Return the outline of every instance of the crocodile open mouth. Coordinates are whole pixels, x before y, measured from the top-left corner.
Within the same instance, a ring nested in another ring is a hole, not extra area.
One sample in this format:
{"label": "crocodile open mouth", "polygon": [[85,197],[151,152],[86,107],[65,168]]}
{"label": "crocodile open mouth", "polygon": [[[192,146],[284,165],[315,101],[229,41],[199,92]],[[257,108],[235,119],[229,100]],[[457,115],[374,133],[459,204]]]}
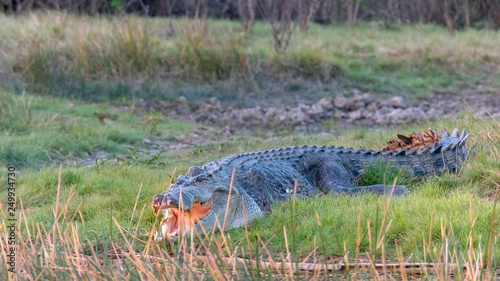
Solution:
{"label": "crocodile open mouth", "polygon": [[212,209],[213,205],[213,201],[212,200],[205,202],[201,203],[197,202],[193,203],[191,210],[187,211],[182,211],[177,207],[168,207],[161,210],[163,216],[161,222],[161,228],[163,236],[169,237],[176,236],[179,232],[180,226],[184,226],[183,229],[190,228],[200,221],[203,221],[204,218],[208,216]]}

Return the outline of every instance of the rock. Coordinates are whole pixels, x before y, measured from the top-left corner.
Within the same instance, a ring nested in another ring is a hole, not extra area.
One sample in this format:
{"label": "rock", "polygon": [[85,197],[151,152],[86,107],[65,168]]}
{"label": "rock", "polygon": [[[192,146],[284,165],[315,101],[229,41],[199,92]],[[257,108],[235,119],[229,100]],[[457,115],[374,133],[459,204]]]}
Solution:
{"label": "rock", "polygon": [[161,108],[167,108],[169,105],[167,102],[163,101],[158,101],[158,107]]}
{"label": "rock", "polygon": [[364,101],[356,101],[352,103],[350,109],[351,111],[355,111],[361,109],[363,109],[365,106],[366,105]]}
{"label": "rock", "polygon": [[336,119],[344,119],[348,118],[348,115],[345,111],[341,111],[339,110],[335,112],[334,117]]}
{"label": "rock", "polygon": [[403,97],[399,96],[396,96],[389,99],[388,100],[391,105],[395,108],[407,108],[407,106]]}
{"label": "rock", "polygon": [[176,113],[181,115],[184,114],[189,114],[191,113],[191,109],[186,98],[182,96],[180,96],[174,103]]}
{"label": "rock", "polygon": [[385,115],[385,117],[380,117],[379,120],[387,124],[398,124],[402,123],[407,120],[404,120],[401,112],[403,111],[400,109],[395,109]]}
{"label": "rock", "polygon": [[425,111],[427,111],[434,107],[433,106],[430,102],[424,100],[419,103],[418,107]]}
{"label": "rock", "polygon": [[376,116],[376,112],[372,111],[365,111],[364,110],[363,115],[365,119],[374,120]]}
{"label": "rock", "polygon": [[443,113],[442,110],[435,108],[434,109],[433,107],[426,111],[421,108],[419,108],[425,112],[426,112],[427,117],[431,119],[436,119],[440,117]]}
{"label": "rock", "polygon": [[400,124],[404,122],[410,122],[419,121],[423,120],[426,116],[424,112],[419,108],[414,108],[400,109],[398,108],[387,114],[387,118],[386,122],[389,124]]}
{"label": "rock", "polygon": [[307,109],[308,114],[313,115],[322,115],[325,111],[323,107],[318,104],[313,104],[312,106]]}
{"label": "rock", "polygon": [[295,108],[291,110],[289,114],[291,121],[293,121],[294,124],[303,124],[305,119],[306,119],[306,114],[299,108]]}
{"label": "rock", "polygon": [[331,98],[327,98],[325,97],[318,101],[316,104],[320,106],[325,110],[329,111],[333,109],[334,107],[334,103],[332,99]]}
{"label": "rock", "polygon": [[144,109],[146,105],[146,102],[142,99],[137,101],[136,100],[135,107],[137,108]]}
{"label": "rock", "polygon": [[268,117],[277,117],[282,115],[283,114],[283,110],[280,109],[275,107],[270,107],[269,109],[268,107],[265,113],[265,116]]}
{"label": "rock", "polygon": [[378,110],[378,113],[383,114],[387,114],[392,112],[393,110],[393,108],[386,106],[382,107]]}
{"label": "rock", "polygon": [[427,117],[426,116],[425,112],[419,108],[407,108],[402,112],[405,117],[407,121],[420,121]]}
{"label": "rock", "polygon": [[270,106],[263,102],[256,106],[245,108],[239,108],[224,104],[214,97],[192,108],[187,99],[182,96],[170,103],[140,100],[136,102],[135,107],[143,112],[159,108],[163,114],[170,117],[193,122],[197,122],[220,128],[219,136],[225,134],[229,135],[240,130],[260,128],[267,128],[272,129],[293,127],[301,130],[306,129],[308,133],[324,131],[325,127],[322,122],[334,119],[339,124],[350,124],[371,126],[375,125],[380,126],[396,125],[406,122],[420,121],[424,119],[434,119],[456,117],[464,107],[462,98],[481,116],[486,116],[486,111],[490,112],[497,120],[500,113],[500,99],[488,95],[458,96],[451,92],[435,93],[427,99],[419,102],[418,106],[409,107],[403,95],[384,99],[374,99],[372,94],[355,91],[353,97],[345,97],[339,94],[333,98],[325,97],[315,102],[304,101],[294,104],[290,103],[281,105]]}
{"label": "rock", "polygon": [[336,108],[341,109],[346,109],[350,108],[351,100],[341,95],[337,95],[334,100],[334,104]]}
{"label": "rock", "polygon": [[377,107],[379,108],[388,107],[392,107],[391,103],[390,101],[386,99],[382,99],[382,100],[377,101]]}
{"label": "rock", "polygon": [[217,105],[219,104],[219,100],[215,97],[211,97],[210,99],[209,97],[209,104],[213,105]]}
{"label": "rock", "polygon": [[373,103],[369,104],[366,108],[367,112],[374,113],[377,111],[377,105],[376,103]]}
{"label": "rock", "polygon": [[366,108],[364,107],[372,102],[372,98],[370,93],[365,93],[363,94],[358,94],[353,97],[351,103],[350,110],[353,111],[360,109],[364,108]]}
{"label": "rock", "polygon": [[383,114],[382,114],[379,112],[378,112],[373,115],[372,120],[376,123],[374,124],[381,125],[385,125],[387,122],[387,115]]}
{"label": "rock", "polygon": [[349,118],[355,120],[357,120],[362,119],[363,115],[363,109],[358,109],[358,110],[350,112],[349,114]]}

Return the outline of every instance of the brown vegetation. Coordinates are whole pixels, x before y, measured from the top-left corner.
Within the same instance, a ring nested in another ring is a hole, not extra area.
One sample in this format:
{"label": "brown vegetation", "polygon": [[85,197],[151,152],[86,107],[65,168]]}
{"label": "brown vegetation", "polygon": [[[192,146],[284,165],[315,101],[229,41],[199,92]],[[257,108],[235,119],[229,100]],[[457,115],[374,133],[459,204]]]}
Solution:
{"label": "brown vegetation", "polygon": [[352,28],[358,19],[377,21],[384,24],[391,23],[434,23],[448,27],[450,31],[460,28],[476,27],[481,28],[498,29],[500,25],[500,2],[488,0],[445,0],[441,1],[433,0],[348,0],[285,1],[279,0],[230,0],[226,1],[216,0],[86,0],[1,0],[0,9],[8,13],[20,13],[43,9],[67,10],[73,12],[89,14],[106,13],[132,13],[156,16],[180,16],[197,17],[204,14],[210,17],[218,17],[241,18],[243,25],[243,30],[247,31],[252,26],[254,19],[261,19],[266,17],[266,6],[273,5],[284,11],[293,5],[296,12],[291,16],[301,20],[300,26],[302,30],[307,30],[309,19],[328,25],[331,21],[342,22],[347,21]]}
{"label": "brown vegetation", "polygon": [[[433,130],[430,128],[428,128],[429,134],[428,134],[422,130],[420,132],[413,131],[409,137],[399,134],[397,135],[400,141],[392,139],[389,141],[387,146],[382,148],[382,150],[389,151],[395,151],[404,149],[407,150],[415,149],[419,149],[423,147],[429,147],[441,139],[441,136],[439,135]],[[443,134],[449,136],[449,132],[443,127]]]}

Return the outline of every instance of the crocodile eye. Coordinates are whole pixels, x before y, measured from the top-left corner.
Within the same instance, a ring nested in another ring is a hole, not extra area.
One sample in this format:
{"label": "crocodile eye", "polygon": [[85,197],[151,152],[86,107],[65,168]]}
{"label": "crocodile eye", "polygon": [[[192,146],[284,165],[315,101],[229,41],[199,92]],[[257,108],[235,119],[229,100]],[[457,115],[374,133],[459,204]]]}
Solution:
{"label": "crocodile eye", "polygon": [[200,176],[196,178],[195,181],[198,182],[206,181],[209,179],[205,176]]}

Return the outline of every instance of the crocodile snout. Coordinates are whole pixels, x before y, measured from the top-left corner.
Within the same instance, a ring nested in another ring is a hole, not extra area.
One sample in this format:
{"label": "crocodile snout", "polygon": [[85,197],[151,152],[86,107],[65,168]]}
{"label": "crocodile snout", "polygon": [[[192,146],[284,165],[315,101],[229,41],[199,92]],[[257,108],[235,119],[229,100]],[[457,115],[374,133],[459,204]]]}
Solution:
{"label": "crocodile snout", "polygon": [[153,211],[156,216],[160,210],[169,207],[171,204],[172,203],[170,199],[165,198],[165,191],[164,193],[158,194],[153,197],[152,204]]}

